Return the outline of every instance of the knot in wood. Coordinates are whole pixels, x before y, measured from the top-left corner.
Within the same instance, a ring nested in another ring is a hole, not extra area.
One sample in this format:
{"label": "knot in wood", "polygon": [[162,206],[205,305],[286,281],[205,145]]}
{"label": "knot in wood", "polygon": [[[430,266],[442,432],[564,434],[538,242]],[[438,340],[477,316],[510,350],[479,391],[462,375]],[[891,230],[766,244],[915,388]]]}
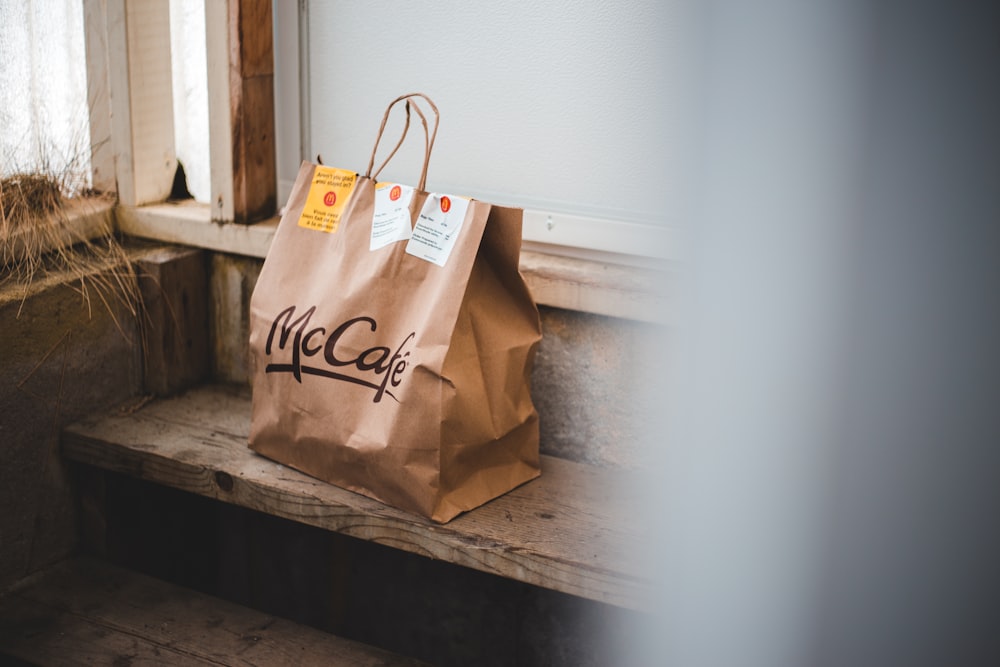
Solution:
{"label": "knot in wood", "polygon": [[214,475],[217,486],[222,490],[226,492],[231,492],[234,485],[233,478],[229,474],[222,471],[216,471]]}

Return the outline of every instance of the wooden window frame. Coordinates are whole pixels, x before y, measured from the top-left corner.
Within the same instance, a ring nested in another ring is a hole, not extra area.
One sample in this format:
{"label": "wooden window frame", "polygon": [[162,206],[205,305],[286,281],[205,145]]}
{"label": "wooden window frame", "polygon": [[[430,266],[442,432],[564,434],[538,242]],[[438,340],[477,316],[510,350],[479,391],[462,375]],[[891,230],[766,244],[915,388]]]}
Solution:
{"label": "wooden window frame", "polygon": [[[113,212],[118,229],[125,234],[261,258],[265,257],[278,222],[275,212],[279,189],[275,153],[274,69],[272,4],[270,0],[209,0],[206,5],[207,62],[209,94],[211,204],[166,202],[176,169],[174,139],[168,3],[115,0],[84,0],[94,188],[117,192],[118,203]],[[539,304],[629,319],[665,322],[672,261],[678,254],[679,241],[674,231],[624,223],[611,223],[630,241],[610,242],[606,222],[557,213],[527,210],[524,217],[525,238],[521,269]],[[666,248],[669,261],[632,254],[640,247]],[[292,6],[302,29],[298,3],[285,3],[283,11]],[[308,137],[301,137],[299,151],[309,151]],[[301,127],[308,127],[308,118],[295,118]],[[300,110],[309,103],[299,98]]]}

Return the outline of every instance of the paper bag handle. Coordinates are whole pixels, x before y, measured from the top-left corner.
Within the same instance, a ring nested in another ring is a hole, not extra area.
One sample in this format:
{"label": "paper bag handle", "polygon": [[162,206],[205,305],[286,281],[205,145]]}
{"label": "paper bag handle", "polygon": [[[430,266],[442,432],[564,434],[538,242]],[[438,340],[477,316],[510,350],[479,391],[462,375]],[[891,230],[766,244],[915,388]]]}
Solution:
{"label": "paper bag handle", "polygon": [[[392,101],[388,106],[383,117],[366,173],[366,177],[377,178],[378,175],[398,150],[405,138],[409,128],[409,113],[411,102],[414,109],[420,118],[425,131],[425,155],[418,187],[421,191],[425,189],[429,160],[434,143],[440,119],[440,115],[437,107],[429,97],[421,93],[410,93],[399,97]],[[399,102],[406,99],[407,120],[402,135],[393,150],[372,175],[372,170],[378,146],[382,138],[389,115],[393,107]],[[427,102],[435,114],[433,131],[429,130],[426,118],[416,101],[411,98],[421,98]]]}
{"label": "paper bag handle", "polygon": [[[400,148],[408,132],[410,121],[410,103],[408,100],[405,106],[406,117],[404,127],[400,137],[393,149],[375,172],[376,177]],[[388,111],[387,111],[380,128],[378,137],[370,159],[367,171],[364,177],[370,178],[373,164],[378,145],[382,137],[384,129],[388,116]],[[426,121],[424,123],[426,127]]]}

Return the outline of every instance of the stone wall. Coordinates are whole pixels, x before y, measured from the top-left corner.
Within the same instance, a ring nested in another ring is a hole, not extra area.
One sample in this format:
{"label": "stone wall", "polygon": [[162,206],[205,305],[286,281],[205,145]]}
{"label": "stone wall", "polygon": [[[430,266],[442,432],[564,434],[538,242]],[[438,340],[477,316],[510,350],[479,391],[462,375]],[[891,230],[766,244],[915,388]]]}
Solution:
{"label": "stone wall", "polygon": [[141,389],[141,347],[134,317],[110,294],[101,299],[92,279],[72,280],[62,274],[40,280],[28,289],[8,284],[0,290],[0,441],[0,589],[31,572],[66,556],[75,548],[78,530],[76,505],[67,468],[58,454],[58,434],[62,425],[137,395]]}

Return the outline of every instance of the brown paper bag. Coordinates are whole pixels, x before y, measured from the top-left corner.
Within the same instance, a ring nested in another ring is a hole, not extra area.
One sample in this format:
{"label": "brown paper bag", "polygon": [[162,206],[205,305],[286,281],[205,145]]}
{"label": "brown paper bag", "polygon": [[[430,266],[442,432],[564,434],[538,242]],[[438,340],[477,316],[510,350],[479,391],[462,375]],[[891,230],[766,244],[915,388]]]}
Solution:
{"label": "brown paper bag", "polygon": [[[518,270],[522,211],[450,195],[429,194],[423,190],[434,137],[414,99],[427,97],[417,94],[399,97],[387,108],[366,175],[303,163],[252,297],[250,345],[254,365],[252,419],[249,446],[261,454],[323,480],[443,523],[539,475],[538,419],[529,394],[530,370],[541,334],[538,312]],[[399,210],[409,188],[401,184],[378,184],[370,172],[392,106],[405,99],[408,121],[411,104],[421,117],[425,132],[425,162],[409,206]],[[392,239],[409,233],[411,241]]]}

